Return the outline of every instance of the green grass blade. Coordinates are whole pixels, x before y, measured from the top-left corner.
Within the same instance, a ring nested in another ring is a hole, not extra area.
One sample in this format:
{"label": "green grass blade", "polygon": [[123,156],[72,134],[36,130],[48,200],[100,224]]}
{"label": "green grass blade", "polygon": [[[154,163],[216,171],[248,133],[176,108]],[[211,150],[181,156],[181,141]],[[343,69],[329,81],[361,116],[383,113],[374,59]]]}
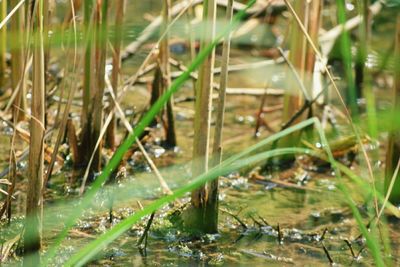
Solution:
{"label": "green grass blade", "polygon": [[[107,232],[81,249],[68,260],[65,264],[67,266],[82,266],[108,245],[125,232],[134,224],[144,217],[161,208],[166,204],[203,185],[207,182],[212,180],[219,176],[232,172],[246,166],[260,162],[272,157],[290,154],[305,154],[327,160],[320,153],[304,148],[283,148],[257,154],[253,156],[246,158],[234,162],[225,160],[219,168],[215,168],[204,174],[198,177],[190,183],[180,188],[172,195],[166,196],[155,201],[136,213],[122,221]],[[367,238],[367,243],[379,267],[380,260],[378,244],[375,239],[371,237],[363,222],[360,214],[343,183],[338,180],[339,186],[338,187],[345,196],[351,208],[363,234]],[[350,175],[355,176],[347,167],[333,160],[330,164],[336,164],[340,170],[345,172]]]}
{"label": "green grass blade", "polygon": [[[327,140],[318,119],[312,118],[289,128],[286,130],[269,137],[248,149],[231,157],[223,162],[218,168],[213,168],[207,173],[200,176],[187,185],[180,188],[171,196],[167,196],[155,201],[143,209],[120,223],[106,233],[90,243],[70,258],[66,263],[67,266],[75,265],[79,266],[84,264],[100,251],[126,231],[143,217],[150,214],[164,205],[203,185],[207,182],[219,176],[275,156],[291,154],[306,154],[329,161],[335,169],[335,175],[339,178],[341,177],[340,173],[343,172],[354,180],[361,181],[363,180],[357,176],[349,169],[345,166],[335,161],[328,145]],[[310,125],[315,124],[329,159],[320,153],[308,149],[300,148],[288,148],[278,149],[257,154],[250,157],[244,158],[242,157],[294,131]],[[352,211],[362,233],[366,238],[368,246],[374,258],[377,265],[380,266],[383,262],[380,252],[377,239],[367,231],[360,214],[342,180],[338,179],[338,187],[344,195]],[[363,184],[365,190],[370,193],[372,192],[368,185]],[[380,195],[379,199],[383,201],[384,197]]]}
{"label": "green grass blade", "polygon": [[156,102],[144,116],[135,128],[133,133],[121,144],[99,177],[95,181],[82,199],[82,204],[76,208],[75,212],[70,217],[63,230],[56,239],[54,245],[50,248],[48,253],[44,257],[44,266],[49,261],[54,258],[61,243],[67,236],[68,232],[72,227],[83,212],[89,205],[96,193],[102,186],[107,179],[117,167],[126,152],[132,145],[135,141],[137,137],[141,135],[145,129],[164,106],[170,97],[190,78],[190,74],[195,71],[216,46],[227,34],[238,26],[242,18],[246,15],[246,11],[257,1],[253,0],[250,0],[245,8],[236,14],[231,24],[224,28],[220,34],[215,39],[212,43],[199,53],[187,70],[172,83],[170,87]]}
{"label": "green grass blade", "polygon": [[180,197],[184,196],[185,193],[192,191],[203,185],[207,182],[212,180],[218,177],[252,164],[260,162],[272,157],[290,154],[309,154],[313,152],[309,149],[299,148],[283,148],[257,154],[255,155],[230,164],[223,163],[219,168],[215,168],[208,172],[199,176],[188,184],[178,189],[173,194],[161,198],[153,202],[141,210],[132,215],[121,222],[95,240],[91,242],[71,257],[64,265],[67,266],[81,266],[86,263],[105,247],[129,229],[135,223],[145,216],[150,214],[158,209]]}

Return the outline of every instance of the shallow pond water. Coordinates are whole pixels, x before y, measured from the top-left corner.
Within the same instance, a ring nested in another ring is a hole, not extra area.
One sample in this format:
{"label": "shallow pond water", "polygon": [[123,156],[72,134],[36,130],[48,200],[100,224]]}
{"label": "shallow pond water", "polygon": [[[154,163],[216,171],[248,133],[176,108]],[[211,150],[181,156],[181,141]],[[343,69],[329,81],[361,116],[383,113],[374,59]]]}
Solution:
{"label": "shallow pond water", "polygon": [[[337,188],[338,181],[328,171],[317,173],[297,165],[285,173],[277,172],[269,173],[264,177],[251,166],[246,170],[221,178],[220,213],[220,233],[216,235],[207,235],[197,239],[190,236],[168,220],[172,211],[181,209],[179,205],[169,206],[156,213],[148,238],[145,252],[137,243],[148,221],[144,220],[107,247],[89,266],[144,266],[204,266],[215,265],[238,266],[311,266],[330,265],[330,260],[344,266],[373,266],[373,260],[365,246],[365,240],[359,238],[360,232],[350,208]],[[254,137],[255,126],[262,96],[240,95],[228,95],[226,110],[226,123],[223,131],[224,139],[224,157],[238,152],[281,129],[281,109],[267,113],[264,118],[269,128],[263,127],[258,139]],[[179,147],[175,152],[162,147],[163,129],[159,127],[152,130],[152,140],[146,145],[146,149],[152,157],[172,189],[184,184],[189,174],[193,136],[193,102],[176,103],[177,134]],[[159,184],[141,154],[131,156],[127,161],[127,179],[131,186],[121,190],[121,196],[115,200],[113,225],[141,208],[139,202],[144,205],[161,196]],[[72,231],[57,260],[59,264],[80,247],[109,228],[107,191],[97,197],[97,201]],[[228,88],[264,88],[266,84],[274,88],[283,88],[286,68],[281,64],[254,70],[247,70],[233,73],[229,79]],[[148,23],[143,17],[150,18],[159,15],[160,1],[150,0],[140,2],[128,0],[127,15],[127,43],[133,40]],[[46,204],[50,206],[62,199],[76,200],[79,185],[72,182],[65,186],[65,181],[70,181],[73,175],[71,169],[65,167],[50,183],[48,192],[49,198]],[[121,103],[126,114],[136,114],[145,109],[149,101],[149,92],[144,84],[129,88]],[[386,230],[391,244],[393,266],[399,266],[400,249],[399,220],[389,220]],[[132,75],[146,56],[150,46],[146,46],[125,63],[123,72],[125,77]],[[234,46],[231,64],[257,62],[266,59]],[[364,206],[364,196],[349,179],[343,178],[367,224],[367,210],[370,206]],[[9,127],[2,125],[0,160],[2,167],[6,167],[9,138]],[[44,224],[61,223],[75,204],[65,204],[55,223],[49,214]],[[192,82],[188,81],[175,98],[191,96],[193,92]],[[267,96],[265,107],[272,107],[282,104],[282,96]],[[20,192],[16,197],[15,214],[23,214],[24,195]],[[179,20],[174,38],[180,38],[187,25],[186,16]],[[388,99],[387,88],[376,88],[382,102]],[[48,246],[54,241],[52,237],[55,231],[46,232],[44,244]],[[186,64],[190,62],[188,55],[172,55]],[[378,28],[377,35],[390,39],[388,32]],[[79,115],[79,106],[71,110],[76,119]],[[352,166],[361,173],[362,164]],[[26,175],[26,168],[21,168],[21,174]],[[217,66],[221,57],[217,52]],[[378,42],[373,39],[374,49]],[[148,42],[155,42],[156,36]],[[21,166],[27,166],[24,160]],[[382,23],[391,30],[389,25]]]}

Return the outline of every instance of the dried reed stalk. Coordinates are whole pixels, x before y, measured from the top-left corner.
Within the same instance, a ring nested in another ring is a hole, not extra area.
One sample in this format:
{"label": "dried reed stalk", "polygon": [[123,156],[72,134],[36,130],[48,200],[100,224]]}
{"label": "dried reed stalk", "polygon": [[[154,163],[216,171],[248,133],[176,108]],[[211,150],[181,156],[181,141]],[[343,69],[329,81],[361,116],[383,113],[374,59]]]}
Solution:
{"label": "dried reed stalk", "polygon": [[[24,35],[25,29],[25,10],[24,6],[21,6],[12,17],[10,23],[10,29],[13,42],[11,43],[14,44],[10,47],[11,59],[11,83],[13,90],[18,92],[13,103],[14,106],[13,111],[13,116],[17,121],[21,121],[25,118],[26,102],[25,95],[26,89],[25,60],[25,39]],[[11,6],[12,7],[18,6],[19,0],[10,0]]]}
{"label": "dried reed stalk", "polygon": [[[213,154],[211,164],[212,167],[220,164],[222,157],[222,133],[224,122],[225,103],[226,91],[228,79],[228,73],[229,59],[230,49],[231,33],[225,39],[223,44],[222,61],[221,72],[218,101],[216,117],[216,123],[214,135]],[[218,231],[218,209],[219,205],[218,198],[219,181],[220,180],[216,179],[210,182],[208,190],[209,190],[207,202],[207,210],[209,210],[209,220],[210,228],[212,228],[216,231]],[[229,0],[228,2],[226,14],[226,20],[229,24],[231,22],[233,14],[233,0]]]}
{"label": "dried reed stalk", "polygon": [[44,139],[45,129],[44,130],[45,114],[45,82],[44,39],[43,11],[44,1],[37,1],[35,11],[35,19],[33,27],[34,34],[33,59],[32,94],[30,130],[29,170],[28,188],[26,206],[26,221],[24,235],[24,251],[27,256],[31,254],[35,256],[30,256],[24,259],[24,266],[40,266],[40,260],[39,251],[41,247],[42,232],[43,200],[42,192],[43,184]]}
{"label": "dried reed stalk", "polygon": [[[199,78],[196,84],[196,96],[195,107],[194,130],[193,155],[192,174],[194,177],[208,171],[210,123],[211,119],[212,94],[213,74],[215,51],[213,51],[207,58],[200,67],[199,74]],[[190,228],[204,232],[215,232],[215,229],[209,227],[208,219],[205,215],[206,209],[207,196],[208,192],[205,186],[204,186],[192,192],[191,197],[191,215],[189,215],[185,222]],[[204,25],[201,43],[201,49],[207,46],[213,39],[215,34],[216,4],[215,0],[205,0],[203,6],[203,19]]]}
{"label": "dried reed stalk", "polygon": [[63,24],[63,28],[67,28],[70,21],[74,19],[74,17],[81,7],[82,5],[82,0],[73,0],[72,3],[71,9],[69,9],[64,18]]}
{"label": "dried reed stalk", "polygon": [[[171,0],[163,0],[162,12],[163,24],[162,22],[161,32],[166,32],[166,33],[160,44],[159,61],[160,59],[160,67],[162,75],[162,92],[166,91],[170,87],[171,81],[171,72],[169,60],[170,56],[169,45],[169,32],[166,31],[171,20],[170,8],[171,10]],[[175,147],[177,144],[175,129],[175,123],[173,111],[173,98],[171,97],[167,103],[165,112],[166,114],[166,144],[171,147]]]}
{"label": "dried reed stalk", "polygon": [[[105,70],[107,51],[107,42],[108,20],[108,16],[109,0],[103,0],[98,2],[97,0],[95,22],[96,20],[96,39],[95,62],[95,84],[93,100],[93,108],[92,112],[93,116],[93,120],[91,140],[97,140],[100,135],[103,123],[103,98],[105,87]],[[93,161],[92,170],[98,172],[101,170],[101,160],[102,142],[95,152],[96,153]],[[92,146],[92,151],[95,149]]]}
{"label": "dried reed stalk", "polygon": [[88,0],[84,2],[83,14],[84,13],[83,19],[85,40],[84,57],[83,85],[83,104],[81,116],[81,123],[80,144],[79,148],[82,162],[80,163],[83,167],[89,162],[90,156],[92,152],[91,148],[93,147],[91,139],[91,130],[92,114],[90,113],[92,104],[92,94],[91,90],[93,81],[93,69],[92,71],[94,65],[92,53],[94,35],[92,19],[93,5],[93,0]]}
{"label": "dried reed stalk", "polygon": [[[113,44],[113,48],[114,50],[112,62],[113,67],[111,77],[111,81],[113,90],[115,95],[118,95],[119,80],[121,67],[121,49],[123,33],[123,20],[125,15],[125,11],[126,1],[124,0],[117,0],[116,3],[115,31],[115,38]],[[116,146],[116,122],[114,114],[113,116],[107,130],[106,140],[107,146],[114,150]],[[108,112],[112,112],[114,106],[114,102],[110,100],[110,104]]]}
{"label": "dried reed stalk", "polygon": [[[293,118],[303,105],[304,101],[312,96],[312,80],[315,62],[315,53],[302,32],[297,22],[293,19],[291,23],[290,44],[290,48],[289,61],[293,67],[294,75],[288,79],[287,88],[284,98],[283,118],[282,119],[284,124]],[[321,5],[321,1],[311,1],[299,0],[294,3],[294,9],[297,15],[305,27],[305,28],[314,44],[318,42],[318,33],[320,25]],[[296,134],[288,136],[282,139],[281,146],[286,147],[296,146],[299,140],[300,134],[296,132]],[[303,93],[299,89],[301,86],[294,76],[296,76],[300,77],[300,82],[304,85],[305,89]],[[304,119],[304,115],[298,117],[293,123],[295,124]],[[290,156],[290,158],[286,157],[289,162],[293,161],[293,156]]]}

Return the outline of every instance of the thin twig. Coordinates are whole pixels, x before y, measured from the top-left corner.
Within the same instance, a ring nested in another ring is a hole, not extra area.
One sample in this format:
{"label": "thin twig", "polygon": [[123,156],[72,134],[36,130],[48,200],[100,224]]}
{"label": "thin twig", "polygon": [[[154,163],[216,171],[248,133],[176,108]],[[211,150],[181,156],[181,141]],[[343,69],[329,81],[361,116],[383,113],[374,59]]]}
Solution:
{"label": "thin twig", "polygon": [[[144,156],[146,160],[155,174],[163,190],[164,194],[169,194],[171,196],[172,192],[156,166],[153,161],[148,154],[138,138],[136,138],[136,142],[140,150]],[[106,76],[106,82],[107,88],[109,92],[114,103],[115,107],[119,114],[124,125],[130,134],[134,133],[133,132],[133,128],[132,127],[126,118],[124,113],[115,98],[114,91],[110,82],[108,78],[108,76]]]}
{"label": "thin twig", "polygon": [[328,228],[325,228],[320,238],[319,237],[319,241],[323,241],[325,238],[326,233],[328,232]]}
{"label": "thin twig", "polygon": [[324,88],[324,89],[320,91],[316,97],[310,101],[306,99],[302,107],[291,117],[289,121],[282,125],[281,130],[283,130],[291,126],[296,120],[298,118],[302,115],[305,110],[310,109],[311,109],[312,105],[316,102],[325,90],[327,89],[328,85]]}
{"label": "thin twig", "polygon": [[284,244],[283,243],[283,237],[282,233],[279,222],[277,225],[278,239],[279,246],[280,245]]}
{"label": "thin twig", "polygon": [[[137,246],[141,246],[144,239],[147,238],[148,233],[150,229],[152,223],[155,215],[155,212],[153,212],[150,216],[149,220],[148,221],[144,231],[141,237],[138,241]],[[146,244],[143,249],[146,250],[146,246],[147,248]],[[147,243],[148,242],[144,243],[147,244]]]}
{"label": "thin twig", "polygon": [[325,253],[325,254],[327,257],[331,265],[335,264],[334,263],[334,262],[329,252],[325,246],[323,242],[322,244],[323,249]]}
{"label": "thin twig", "polygon": [[85,187],[88,176],[89,176],[90,168],[96,154],[96,150],[97,150],[106,132],[107,128],[107,127],[111,121],[112,117],[112,113],[109,113],[100,132],[97,140],[93,150],[89,161],[84,174],[81,185],[80,190],[80,194],[81,196],[84,192]]}
{"label": "thin twig", "polygon": [[381,208],[376,218],[376,221],[380,221],[379,220],[384,210],[386,205],[388,202],[392,191],[395,183],[397,179],[400,168],[400,157],[399,159],[396,168],[392,176],[390,181],[391,181],[389,186],[387,190],[385,198]]}
{"label": "thin twig", "polygon": [[24,3],[27,0],[21,0],[9,13],[1,22],[0,20],[0,29],[1,29],[6,25],[8,21],[14,14]]}
{"label": "thin twig", "polygon": [[286,62],[295,78],[295,79],[299,86],[304,96],[306,101],[310,101],[311,99],[305,86],[296,69],[293,65],[291,61],[289,59],[285,54],[281,47],[277,47],[278,50],[285,61]]}
{"label": "thin twig", "polygon": [[226,213],[235,219],[244,229],[248,229],[247,225],[236,215],[227,210],[221,208],[218,210],[220,210]]}
{"label": "thin twig", "polygon": [[349,240],[345,239],[344,241],[348,247],[351,253],[353,258],[356,258],[356,256],[353,249],[352,245]]}

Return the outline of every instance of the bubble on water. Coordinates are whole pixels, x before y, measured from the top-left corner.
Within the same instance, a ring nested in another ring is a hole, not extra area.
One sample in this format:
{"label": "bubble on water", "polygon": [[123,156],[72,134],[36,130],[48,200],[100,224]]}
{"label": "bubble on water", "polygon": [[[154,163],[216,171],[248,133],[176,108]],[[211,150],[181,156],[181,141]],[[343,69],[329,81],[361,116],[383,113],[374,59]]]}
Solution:
{"label": "bubble on water", "polygon": [[238,114],[235,118],[235,121],[239,123],[244,123],[245,118],[243,116],[239,115]]}
{"label": "bubble on water", "polygon": [[17,168],[20,169],[25,169],[27,167],[28,163],[28,161],[24,160],[17,163]]}
{"label": "bubble on water", "polygon": [[4,135],[11,136],[13,135],[14,131],[12,127],[5,126],[3,129],[3,131]]}
{"label": "bubble on water", "polygon": [[247,189],[248,187],[248,179],[246,178],[241,177],[237,179],[233,179],[232,178],[231,183],[232,188],[239,189],[237,190],[243,189]]}
{"label": "bubble on water", "polygon": [[166,151],[163,147],[160,147],[156,146],[158,147],[153,147],[152,152],[155,157],[158,158],[163,155]]}
{"label": "bubble on water", "polygon": [[317,211],[312,211],[314,212],[311,212],[310,216],[314,218],[320,218],[321,217],[321,213]]}
{"label": "bubble on water", "polygon": [[336,188],[336,186],[332,184],[333,185],[328,185],[327,189],[330,191],[334,191]]}
{"label": "bubble on water", "polygon": [[250,116],[246,116],[245,118],[245,122],[249,124],[253,124],[255,122],[255,118],[254,117],[249,115]]}
{"label": "bubble on water", "polygon": [[253,42],[253,43],[257,42],[259,38],[258,37],[257,35],[252,35],[251,38],[251,42]]}
{"label": "bubble on water", "polygon": [[134,110],[132,109],[127,108],[125,111],[125,116],[130,116],[134,115]]}
{"label": "bubble on water", "polygon": [[264,188],[264,189],[268,191],[269,190],[273,189],[273,188],[277,187],[277,184],[276,183],[268,182],[267,183]]}
{"label": "bubble on water", "polygon": [[346,5],[346,9],[350,11],[354,10],[355,6],[351,3],[347,2]]}

